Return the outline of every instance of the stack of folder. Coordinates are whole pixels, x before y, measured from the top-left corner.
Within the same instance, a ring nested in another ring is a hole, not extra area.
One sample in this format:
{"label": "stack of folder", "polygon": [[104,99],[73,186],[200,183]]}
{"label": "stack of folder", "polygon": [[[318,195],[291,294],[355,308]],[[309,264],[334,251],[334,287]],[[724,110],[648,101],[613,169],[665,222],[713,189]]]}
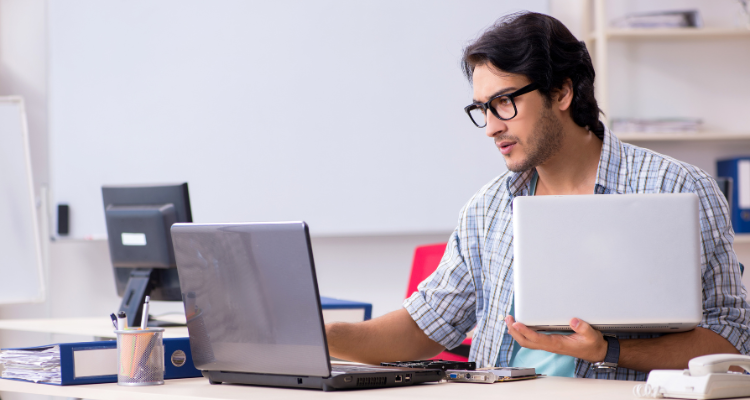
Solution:
{"label": "stack of folder", "polygon": [[[6,379],[21,380],[54,385],[68,385],[117,382],[117,344],[115,340],[105,341],[66,343],[26,348],[4,349],[0,352],[0,363],[4,367],[0,377]],[[197,377],[203,376],[194,366],[188,337],[183,338],[164,338],[165,379]],[[175,354],[179,358],[179,362],[172,361]]]}
{"label": "stack of folder", "polygon": [[5,378],[55,384],[61,384],[60,348],[58,344],[53,346],[25,349],[7,349],[0,352],[0,362],[5,366],[1,376]]}

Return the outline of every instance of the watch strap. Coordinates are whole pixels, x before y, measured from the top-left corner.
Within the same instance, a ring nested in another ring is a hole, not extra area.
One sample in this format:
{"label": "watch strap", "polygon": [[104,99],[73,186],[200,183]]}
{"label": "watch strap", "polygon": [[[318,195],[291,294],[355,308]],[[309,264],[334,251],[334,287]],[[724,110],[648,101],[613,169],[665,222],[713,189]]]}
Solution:
{"label": "watch strap", "polygon": [[605,357],[604,362],[613,364],[617,365],[619,361],[620,349],[620,345],[619,341],[616,337],[612,336],[604,336],[608,343],[607,353]]}
{"label": "watch strap", "polygon": [[604,338],[608,343],[607,352],[605,356],[605,359],[601,362],[594,363],[593,366],[600,371],[605,372],[614,372],[617,368],[619,360],[620,346],[619,341],[620,340],[613,336],[609,336],[605,335]]}

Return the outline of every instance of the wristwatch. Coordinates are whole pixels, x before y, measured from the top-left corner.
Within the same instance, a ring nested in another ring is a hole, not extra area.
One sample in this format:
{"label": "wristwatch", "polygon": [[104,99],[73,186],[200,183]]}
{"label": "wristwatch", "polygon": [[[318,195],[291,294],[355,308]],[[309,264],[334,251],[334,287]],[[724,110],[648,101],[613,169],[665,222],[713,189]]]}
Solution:
{"label": "wristwatch", "polygon": [[612,336],[605,335],[604,338],[608,343],[607,352],[604,360],[601,362],[594,363],[593,366],[598,372],[605,372],[610,373],[616,371],[619,359],[620,347],[619,341],[616,337]]}

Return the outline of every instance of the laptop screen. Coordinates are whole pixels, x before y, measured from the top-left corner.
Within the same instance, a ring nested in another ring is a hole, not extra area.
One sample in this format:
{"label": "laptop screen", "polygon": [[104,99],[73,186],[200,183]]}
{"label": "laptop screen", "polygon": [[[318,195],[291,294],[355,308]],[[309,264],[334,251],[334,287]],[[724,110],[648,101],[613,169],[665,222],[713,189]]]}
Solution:
{"label": "laptop screen", "polygon": [[330,377],[330,367],[307,225],[302,222],[284,223],[208,224],[175,224],[172,228],[175,255],[191,341],[192,354],[195,366],[202,370]]}

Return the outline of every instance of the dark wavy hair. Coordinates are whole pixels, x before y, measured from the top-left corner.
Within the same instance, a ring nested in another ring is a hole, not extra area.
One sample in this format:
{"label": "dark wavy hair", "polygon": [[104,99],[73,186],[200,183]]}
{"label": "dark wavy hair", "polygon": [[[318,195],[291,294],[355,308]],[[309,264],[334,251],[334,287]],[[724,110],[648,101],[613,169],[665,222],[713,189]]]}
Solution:
{"label": "dark wavy hair", "polygon": [[471,83],[475,66],[489,63],[496,68],[505,72],[523,75],[540,86],[539,90],[549,102],[551,90],[560,89],[567,78],[572,81],[573,97],[570,109],[572,118],[577,125],[588,128],[602,138],[604,128],[599,119],[600,110],[594,95],[594,85],[595,73],[590,56],[583,41],[578,41],[570,31],[558,20],[548,15],[525,11],[502,17],[476,40],[465,48],[462,60],[463,72]]}

